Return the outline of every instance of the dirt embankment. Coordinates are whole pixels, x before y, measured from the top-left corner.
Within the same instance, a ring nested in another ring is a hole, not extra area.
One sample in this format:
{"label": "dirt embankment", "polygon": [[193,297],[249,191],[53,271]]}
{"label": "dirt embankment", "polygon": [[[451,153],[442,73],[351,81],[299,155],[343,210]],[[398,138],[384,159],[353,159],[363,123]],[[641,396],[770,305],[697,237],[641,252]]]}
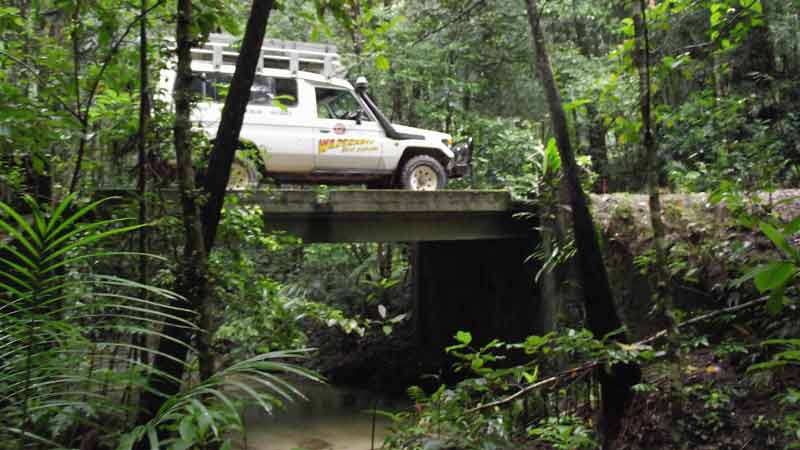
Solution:
{"label": "dirt embankment", "polygon": [[[662,209],[669,255],[667,268],[671,276],[671,294],[677,307],[684,310],[711,309],[735,305],[758,296],[750,283],[739,284],[736,279],[759,262],[778,257],[779,253],[766,236],[754,225],[745,223],[741,218],[743,212],[756,216],[772,216],[784,222],[800,217],[800,189],[778,191],[772,194],[761,194],[743,202],[727,206],[725,201],[715,204],[710,202],[707,194],[662,194]],[[602,236],[604,255],[616,301],[625,322],[637,338],[645,337],[664,325],[652,319],[652,291],[648,274],[654,271],[655,258],[652,248],[652,230],[650,224],[648,197],[642,194],[592,195],[593,215]]]}

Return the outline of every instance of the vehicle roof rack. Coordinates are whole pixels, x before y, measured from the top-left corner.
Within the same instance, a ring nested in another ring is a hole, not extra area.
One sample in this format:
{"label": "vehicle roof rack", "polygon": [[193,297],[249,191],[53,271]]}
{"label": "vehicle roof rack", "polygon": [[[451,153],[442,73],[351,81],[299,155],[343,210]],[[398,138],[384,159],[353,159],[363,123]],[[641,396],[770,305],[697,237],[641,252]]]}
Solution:
{"label": "vehicle roof rack", "polygon": [[[289,70],[294,77],[299,71],[310,72],[320,74],[328,78],[344,76],[345,71],[335,45],[319,43],[308,43],[267,39],[262,46],[257,68],[258,73],[265,68],[282,69]],[[226,65],[235,65],[238,57],[238,51],[233,45],[236,40],[233,36],[225,34],[211,34],[208,41],[201,47],[192,49],[192,60],[209,62],[216,70]]]}

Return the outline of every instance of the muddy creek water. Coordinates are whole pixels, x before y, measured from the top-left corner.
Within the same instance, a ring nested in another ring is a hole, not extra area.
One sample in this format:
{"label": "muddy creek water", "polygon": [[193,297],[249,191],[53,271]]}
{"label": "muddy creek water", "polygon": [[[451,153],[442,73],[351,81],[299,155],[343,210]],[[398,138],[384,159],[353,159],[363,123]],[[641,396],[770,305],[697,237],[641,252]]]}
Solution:
{"label": "muddy creek water", "polygon": [[[246,430],[246,442],[241,442],[241,448],[252,450],[371,450],[373,441],[373,408],[382,411],[398,411],[410,405],[408,400],[357,389],[315,384],[302,384],[297,387],[308,397],[307,401],[299,400],[276,412],[271,417],[256,407],[247,411],[245,416]],[[375,418],[374,448],[379,450],[391,421],[378,413]]]}

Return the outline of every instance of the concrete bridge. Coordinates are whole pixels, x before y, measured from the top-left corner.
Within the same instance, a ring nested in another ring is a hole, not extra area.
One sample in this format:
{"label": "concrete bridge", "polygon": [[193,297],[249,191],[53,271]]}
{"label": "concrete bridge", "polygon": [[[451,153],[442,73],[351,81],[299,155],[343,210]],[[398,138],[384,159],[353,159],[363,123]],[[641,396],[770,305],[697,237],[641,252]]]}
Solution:
{"label": "concrete bridge", "polygon": [[453,337],[458,330],[469,330],[478,343],[495,337],[510,340],[520,340],[534,332],[538,307],[538,290],[533,281],[538,265],[529,258],[538,243],[532,211],[523,204],[514,202],[507,191],[447,191],[419,192],[395,190],[336,190],[321,198],[312,191],[280,191],[243,194],[242,202],[259,204],[264,212],[265,226],[271,230],[283,230],[300,237],[306,242],[407,242],[411,244],[416,330],[419,343],[433,352],[441,352],[444,347],[453,343]]}
{"label": "concrete bridge", "polygon": [[[536,332],[539,293],[533,281],[538,264],[530,258],[538,242],[532,211],[523,204],[514,202],[507,191],[444,191],[422,192],[394,190],[335,190],[324,196],[309,190],[239,192],[241,204],[258,204],[263,210],[265,227],[272,231],[285,231],[302,238],[305,243],[356,242],[408,242],[411,246],[416,332],[420,345],[440,355],[443,348],[453,343],[453,337],[458,330],[470,330],[477,344],[496,337],[514,342]],[[166,193],[167,198],[178,198],[175,191]]]}

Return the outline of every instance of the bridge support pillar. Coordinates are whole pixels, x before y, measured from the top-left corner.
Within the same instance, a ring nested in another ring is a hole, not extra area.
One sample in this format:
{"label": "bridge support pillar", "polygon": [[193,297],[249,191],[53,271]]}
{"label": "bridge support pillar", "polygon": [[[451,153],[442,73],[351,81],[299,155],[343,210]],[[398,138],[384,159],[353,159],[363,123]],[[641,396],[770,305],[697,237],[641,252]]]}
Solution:
{"label": "bridge support pillar", "polygon": [[529,259],[535,248],[535,236],[524,239],[510,239],[422,242],[413,244],[412,267],[415,287],[414,291],[416,334],[420,347],[427,350],[430,355],[443,355],[444,347],[455,344],[454,336],[458,330],[471,332],[474,342],[479,345],[495,338],[510,342],[520,341],[529,335],[537,332],[538,290],[534,281],[537,263]]}

